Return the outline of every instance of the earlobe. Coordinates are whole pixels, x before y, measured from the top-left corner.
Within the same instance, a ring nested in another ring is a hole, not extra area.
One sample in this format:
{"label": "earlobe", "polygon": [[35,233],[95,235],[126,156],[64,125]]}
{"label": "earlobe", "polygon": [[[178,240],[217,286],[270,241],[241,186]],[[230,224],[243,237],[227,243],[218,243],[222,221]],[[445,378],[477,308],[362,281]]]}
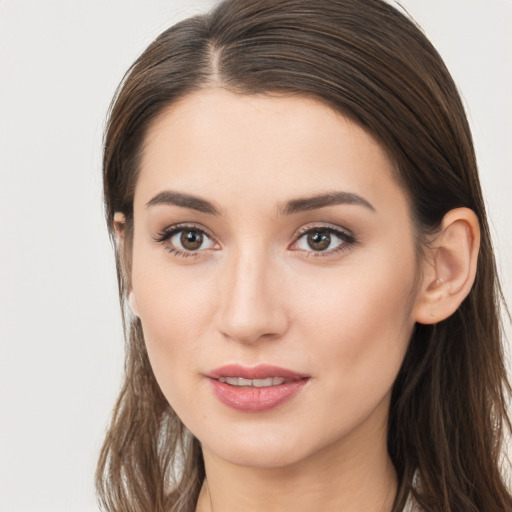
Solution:
{"label": "earlobe", "polygon": [[122,263],[125,282],[125,289],[129,290],[127,298],[128,305],[133,315],[139,318],[138,306],[131,286],[129,274],[129,265],[127,265],[127,256],[125,253],[125,243],[126,221],[125,215],[120,212],[115,212],[113,219],[113,226],[115,231],[117,248],[120,254],[120,258]]}
{"label": "earlobe", "polygon": [[449,211],[443,218],[441,229],[429,249],[427,249],[428,255],[421,288],[417,297],[415,307],[415,321],[424,324],[431,324],[444,320],[454,313],[469,293],[475,279],[480,241],[480,232],[478,220],[474,212],[467,208],[458,208]]}
{"label": "earlobe", "polygon": [[132,312],[136,317],[140,317],[138,308],[135,296],[133,290],[131,290],[128,294],[128,302],[130,309]]}
{"label": "earlobe", "polygon": [[119,212],[115,212],[113,219],[113,225],[115,232],[117,243],[119,248],[121,248],[123,244],[125,231],[126,219],[123,213]]}

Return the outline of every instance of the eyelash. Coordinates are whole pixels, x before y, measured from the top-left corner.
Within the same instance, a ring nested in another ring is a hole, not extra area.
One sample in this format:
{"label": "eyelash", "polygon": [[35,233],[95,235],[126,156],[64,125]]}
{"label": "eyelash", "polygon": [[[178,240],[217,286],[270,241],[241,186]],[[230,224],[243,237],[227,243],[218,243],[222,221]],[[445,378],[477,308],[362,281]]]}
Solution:
{"label": "eyelash", "polygon": [[[186,231],[192,231],[200,233],[213,240],[213,237],[211,236],[203,229],[193,225],[183,224],[172,226],[165,229],[154,237],[155,242],[163,244],[172,238],[175,234]],[[171,246],[166,246],[166,251],[179,257],[199,257],[201,251],[184,251]]]}
{"label": "eyelash", "polygon": [[333,249],[326,251],[318,251],[310,250],[308,251],[304,250],[305,256],[309,258],[312,257],[314,258],[331,256],[348,251],[351,247],[355,245],[358,241],[354,235],[342,229],[331,226],[308,226],[310,227],[303,228],[296,234],[294,244],[298,242],[301,238],[310,233],[315,233],[319,232],[333,235],[341,241],[340,245]]}
{"label": "eyelash", "polygon": [[[332,256],[339,253],[345,252],[358,242],[356,237],[346,231],[330,226],[314,226],[301,229],[296,235],[294,243],[296,243],[304,236],[310,233],[320,232],[333,235],[341,241],[341,244],[337,247],[328,251],[310,251],[302,250],[308,258],[313,257],[315,258]],[[187,224],[183,225],[179,224],[165,229],[154,237],[155,242],[163,244],[169,240],[175,235],[181,232],[188,231],[192,231],[197,232],[213,240],[212,236],[208,234],[205,230],[194,225]],[[178,257],[196,257],[201,256],[201,251],[184,251],[173,246],[166,246],[166,250],[170,253]]]}

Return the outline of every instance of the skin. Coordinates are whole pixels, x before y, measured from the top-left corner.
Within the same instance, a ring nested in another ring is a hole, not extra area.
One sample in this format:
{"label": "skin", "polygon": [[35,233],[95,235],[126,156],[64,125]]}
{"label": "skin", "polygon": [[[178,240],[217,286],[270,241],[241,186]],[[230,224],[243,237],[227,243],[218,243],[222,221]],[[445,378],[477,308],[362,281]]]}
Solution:
{"label": "skin", "polygon": [[[440,307],[441,299],[425,300],[432,291],[436,271],[432,264],[420,269],[407,196],[393,177],[393,164],[379,144],[363,129],[319,102],[307,98],[272,96],[240,96],[216,87],[193,93],[166,109],[148,130],[135,193],[130,303],[135,314],[140,317],[151,365],[162,391],[185,425],[202,442],[207,478],[197,506],[197,511],[308,511],[315,510],[390,511],[396,489],[396,476],[386,449],[386,426],[392,385],[402,363],[415,322],[426,316],[426,303]],[[310,380],[297,396],[269,412],[248,413],[231,409],[215,398],[205,374],[231,362],[251,367],[265,362],[308,375]],[[289,200],[334,191],[356,194],[369,204],[337,204],[287,215],[278,214],[279,206]],[[164,241],[156,241],[166,229],[181,222],[206,232],[201,246],[184,257],[170,251],[175,248],[185,251],[179,234]],[[151,200],[168,190],[199,196],[217,206],[220,216],[165,202],[147,206]],[[349,235],[344,240],[331,234],[329,248],[313,251],[304,230],[329,226]],[[436,289],[450,282],[448,274]],[[118,231],[122,234],[122,221],[117,220]],[[442,255],[455,268],[446,251]]]}

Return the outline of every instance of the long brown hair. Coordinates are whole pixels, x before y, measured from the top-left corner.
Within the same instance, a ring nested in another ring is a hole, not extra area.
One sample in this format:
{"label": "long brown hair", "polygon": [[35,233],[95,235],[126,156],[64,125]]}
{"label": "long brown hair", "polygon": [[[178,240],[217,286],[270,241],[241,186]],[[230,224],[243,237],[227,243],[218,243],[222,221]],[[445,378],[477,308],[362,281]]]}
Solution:
{"label": "long brown hair", "polygon": [[[480,221],[481,243],[476,280],[468,297],[452,317],[435,325],[417,325],[393,390],[389,416],[388,449],[399,479],[393,512],[401,511],[410,491],[425,511],[482,512],[512,510],[512,499],[500,471],[503,437],[510,424],[506,409],[511,390],[507,380],[500,329],[500,305],[502,300],[469,126],[457,89],[440,56],[418,27],[402,13],[381,0],[225,0],[208,14],[187,19],[164,32],[146,50],[128,71],[113,101],[104,143],[104,189],[107,221],[112,237],[114,212],[122,212],[126,219],[125,258],[116,250],[120,298],[123,312],[130,273],[130,249],[134,194],[141,148],[147,129],[164,108],[186,94],[205,87],[220,86],[240,94],[280,93],[313,97],[356,121],[380,141],[396,164],[397,177],[410,199],[420,248],[423,235],[436,229],[447,211],[462,206],[473,209]],[[111,512],[193,512],[205,473],[199,442],[188,432],[163,396],[151,371],[139,320],[125,316],[126,350],[125,379],[100,456],[97,472],[97,489],[104,508]]]}

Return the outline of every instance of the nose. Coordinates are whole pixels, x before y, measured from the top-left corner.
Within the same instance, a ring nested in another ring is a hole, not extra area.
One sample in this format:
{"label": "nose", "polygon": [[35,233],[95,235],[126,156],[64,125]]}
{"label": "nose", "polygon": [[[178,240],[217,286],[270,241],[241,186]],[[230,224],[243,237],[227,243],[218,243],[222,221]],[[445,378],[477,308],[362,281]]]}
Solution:
{"label": "nose", "polygon": [[221,273],[219,287],[220,304],[219,309],[219,322],[218,329],[225,337],[247,345],[266,339],[277,339],[285,333],[288,327],[288,320],[286,312],[286,300],[283,284],[283,277],[276,264],[271,262],[271,258],[265,256],[260,250],[258,254],[248,252],[244,254],[239,253],[224,263],[225,267]]}

